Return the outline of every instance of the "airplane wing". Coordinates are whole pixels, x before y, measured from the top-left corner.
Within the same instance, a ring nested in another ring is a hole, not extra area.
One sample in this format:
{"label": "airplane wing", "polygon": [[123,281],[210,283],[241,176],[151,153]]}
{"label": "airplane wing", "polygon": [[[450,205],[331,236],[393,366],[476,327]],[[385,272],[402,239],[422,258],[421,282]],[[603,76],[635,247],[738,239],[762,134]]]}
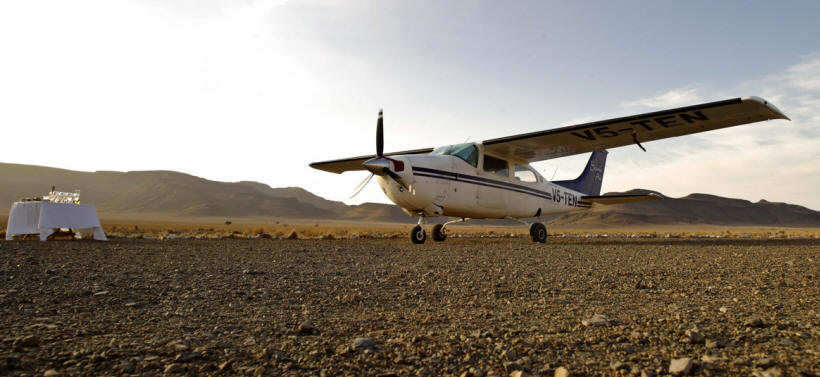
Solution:
{"label": "airplane wing", "polygon": [[[376,157],[376,155],[370,155],[341,159],[319,162],[311,163],[309,166],[316,169],[339,174],[346,171],[359,170],[366,170],[362,165],[362,163],[372,158]],[[432,152],[434,148],[425,148],[423,149],[386,153],[385,156],[412,154],[424,154]]]}
{"label": "airplane wing", "polygon": [[484,150],[499,156],[531,162],[573,155],[701,132],[772,119],[790,119],[772,104],[759,97],[745,97],[625,117],[487,140],[483,142]]}
{"label": "airplane wing", "polygon": [[612,195],[590,196],[581,196],[578,204],[589,206],[593,204],[602,204],[607,205],[638,202],[643,201],[661,200],[662,198],[660,195],[653,193],[647,194],[630,194]]}

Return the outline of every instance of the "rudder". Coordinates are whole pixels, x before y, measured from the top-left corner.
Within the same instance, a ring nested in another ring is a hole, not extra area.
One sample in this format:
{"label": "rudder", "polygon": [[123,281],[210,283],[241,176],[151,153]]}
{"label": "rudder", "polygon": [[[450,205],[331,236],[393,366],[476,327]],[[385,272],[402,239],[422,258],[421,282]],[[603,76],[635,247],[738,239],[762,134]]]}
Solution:
{"label": "rudder", "polygon": [[608,151],[604,150],[594,151],[590,157],[585,168],[578,178],[572,180],[554,181],[553,183],[587,195],[596,196],[600,194],[606,159]]}

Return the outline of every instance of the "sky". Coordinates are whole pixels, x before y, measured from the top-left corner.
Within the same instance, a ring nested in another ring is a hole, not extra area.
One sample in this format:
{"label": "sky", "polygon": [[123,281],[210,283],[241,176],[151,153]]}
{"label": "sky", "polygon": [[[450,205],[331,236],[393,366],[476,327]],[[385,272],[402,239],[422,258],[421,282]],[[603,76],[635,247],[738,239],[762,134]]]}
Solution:
{"label": "sky", "polygon": [[[353,204],[370,201],[389,202],[374,182],[351,201],[354,187],[368,175],[360,171],[338,175],[308,168],[310,162],[375,153],[375,127],[378,110],[384,108],[386,152],[475,141],[735,97],[760,96],[776,104],[792,121],[771,121],[643,144],[649,152],[630,146],[610,150],[602,192],[646,188],[675,197],[701,192],[736,198],[794,203],[820,211],[820,37],[820,2],[608,1],[569,2],[549,1],[423,1],[33,0],[0,1],[0,162],[40,165],[86,171],[174,170],[218,181],[258,181],[274,187],[299,186],[325,198]],[[534,163],[546,178],[571,179],[581,172],[588,154]]]}

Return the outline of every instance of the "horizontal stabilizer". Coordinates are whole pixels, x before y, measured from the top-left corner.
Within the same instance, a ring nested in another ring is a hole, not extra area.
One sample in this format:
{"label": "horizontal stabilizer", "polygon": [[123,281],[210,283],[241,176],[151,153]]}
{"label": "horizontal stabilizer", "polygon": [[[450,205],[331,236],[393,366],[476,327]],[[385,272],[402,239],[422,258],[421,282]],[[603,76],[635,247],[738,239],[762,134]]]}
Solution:
{"label": "horizontal stabilizer", "polygon": [[661,200],[662,198],[660,195],[653,193],[647,194],[631,194],[613,195],[591,196],[582,196],[579,201],[583,204],[602,204],[607,205],[627,203],[656,200]]}

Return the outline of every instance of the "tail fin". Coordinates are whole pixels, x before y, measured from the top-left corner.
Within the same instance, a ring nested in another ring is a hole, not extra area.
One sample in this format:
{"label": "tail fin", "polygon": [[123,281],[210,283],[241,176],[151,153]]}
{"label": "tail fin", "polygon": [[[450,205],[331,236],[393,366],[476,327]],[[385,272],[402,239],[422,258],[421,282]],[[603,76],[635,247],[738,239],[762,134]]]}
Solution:
{"label": "tail fin", "polygon": [[554,181],[553,183],[587,195],[596,196],[600,194],[606,159],[608,153],[605,149],[600,151],[594,151],[590,157],[584,170],[579,177],[573,180]]}

